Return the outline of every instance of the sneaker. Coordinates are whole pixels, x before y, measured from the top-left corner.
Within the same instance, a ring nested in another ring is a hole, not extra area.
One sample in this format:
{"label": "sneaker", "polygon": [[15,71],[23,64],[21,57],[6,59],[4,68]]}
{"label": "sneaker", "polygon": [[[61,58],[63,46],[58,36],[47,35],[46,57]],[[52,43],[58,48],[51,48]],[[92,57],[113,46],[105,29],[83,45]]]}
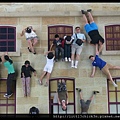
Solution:
{"label": "sneaker", "polygon": [[118,87],[118,85],[116,84],[112,84],[115,86],[113,87]]}
{"label": "sneaker", "polygon": [[6,92],[6,94],[4,94],[4,97],[8,98],[12,96],[13,94],[12,92],[9,96]]}
{"label": "sneaker", "polygon": [[70,66],[73,68],[76,66],[72,65]]}
{"label": "sneaker", "polygon": [[58,62],[58,59],[55,59],[55,62]]}
{"label": "sneaker", "polygon": [[65,59],[66,63],[68,60],[66,56]]}
{"label": "sneaker", "polygon": [[81,10],[82,14],[85,14],[85,11],[83,10]]}
{"label": "sneaker", "polygon": [[71,62],[71,58],[68,58],[68,61]]}
{"label": "sneaker", "polygon": [[81,89],[80,88],[76,88],[76,91],[77,89],[80,93],[81,91]]}
{"label": "sneaker", "polygon": [[77,66],[73,67],[77,69]]}
{"label": "sneaker", "polygon": [[42,85],[43,85],[42,81],[40,80],[38,80],[39,84]]}
{"label": "sneaker", "polygon": [[99,91],[93,91],[93,94],[99,93]]}
{"label": "sneaker", "polygon": [[64,58],[62,58],[62,63],[64,60]]}
{"label": "sneaker", "polygon": [[88,9],[87,12],[91,12],[92,10],[93,9]]}
{"label": "sneaker", "polygon": [[29,52],[32,52],[29,47],[28,48]]}

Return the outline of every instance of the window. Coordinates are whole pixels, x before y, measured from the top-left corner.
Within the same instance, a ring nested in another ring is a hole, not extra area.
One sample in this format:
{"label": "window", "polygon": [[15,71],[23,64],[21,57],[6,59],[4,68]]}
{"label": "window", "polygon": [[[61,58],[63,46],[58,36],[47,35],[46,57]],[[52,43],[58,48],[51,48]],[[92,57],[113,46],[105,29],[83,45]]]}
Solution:
{"label": "window", "polygon": [[0,26],[0,52],[5,52],[6,51],[11,52],[15,52],[16,50],[16,28],[15,27],[7,26]]}
{"label": "window", "polygon": [[[67,114],[74,114],[76,113],[75,106],[75,79],[73,78],[64,78],[60,77],[62,78],[51,78],[49,81],[50,85],[49,83],[49,114],[64,114],[62,113]],[[62,80],[63,79],[65,80],[68,93],[68,100],[67,111],[62,111],[61,107],[58,103],[56,94],[57,88],[57,84],[59,80]]]}
{"label": "window", "polygon": [[105,49],[104,47],[102,54],[103,52],[103,55],[120,55],[120,25],[108,25],[106,26],[105,27],[105,47],[104,45]]}
{"label": "window", "polygon": [[112,85],[111,84],[109,80],[108,79],[107,85],[108,83],[108,113],[111,114],[120,114],[120,78],[114,78],[112,79],[116,82],[114,83],[117,83],[118,87],[116,88]]}
{"label": "window", "polygon": [[14,79],[14,84],[12,88],[14,89],[14,91],[13,95],[9,98],[7,98],[3,97],[4,93],[5,95],[7,90],[6,86],[7,88],[6,83],[6,79],[0,79],[0,113],[3,114],[15,114],[16,112],[16,82]]}
{"label": "window", "polygon": [[62,36],[69,35],[71,36],[73,33],[73,26],[63,25],[55,25],[51,26],[48,26],[48,51],[50,49],[50,45],[51,45],[54,39],[55,34],[60,34],[58,35],[62,38],[64,37]]}

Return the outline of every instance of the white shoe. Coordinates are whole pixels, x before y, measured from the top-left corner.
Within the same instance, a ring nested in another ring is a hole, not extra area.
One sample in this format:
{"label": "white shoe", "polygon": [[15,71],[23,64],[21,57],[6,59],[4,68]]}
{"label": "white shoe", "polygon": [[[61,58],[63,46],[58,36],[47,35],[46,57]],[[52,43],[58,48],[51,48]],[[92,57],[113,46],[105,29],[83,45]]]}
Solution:
{"label": "white shoe", "polygon": [[118,85],[114,83],[113,82],[114,87],[118,87]]}
{"label": "white shoe", "polygon": [[68,61],[71,62],[71,58],[68,58]]}
{"label": "white shoe", "polygon": [[65,59],[66,63],[68,60],[66,56]]}
{"label": "white shoe", "polygon": [[72,65],[71,65],[72,68],[76,67]]}
{"label": "white shoe", "polygon": [[74,67],[77,69],[77,66]]}

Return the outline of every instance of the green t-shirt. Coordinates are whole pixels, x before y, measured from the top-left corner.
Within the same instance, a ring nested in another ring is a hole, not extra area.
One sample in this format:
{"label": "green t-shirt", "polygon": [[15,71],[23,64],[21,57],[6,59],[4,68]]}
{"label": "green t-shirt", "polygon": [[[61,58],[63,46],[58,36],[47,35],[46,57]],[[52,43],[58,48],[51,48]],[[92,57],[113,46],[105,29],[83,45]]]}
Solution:
{"label": "green t-shirt", "polygon": [[12,73],[16,73],[15,72],[13,64],[9,64],[11,63],[9,61],[5,61],[7,62],[4,62],[4,66],[7,68],[8,72],[8,74]]}

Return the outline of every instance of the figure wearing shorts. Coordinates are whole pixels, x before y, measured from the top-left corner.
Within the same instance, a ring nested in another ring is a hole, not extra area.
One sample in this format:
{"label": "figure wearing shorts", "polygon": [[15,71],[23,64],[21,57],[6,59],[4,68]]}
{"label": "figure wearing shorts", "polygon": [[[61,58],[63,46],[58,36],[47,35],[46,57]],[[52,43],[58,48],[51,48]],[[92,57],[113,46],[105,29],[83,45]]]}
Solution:
{"label": "figure wearing shorts", "polygon": [[[86,38],[84,34],[80,32],[82,31],[81,30],[80,27],[76,27],[75,30],[76,33],[73,34],[71,38],[75,41],[72,42],[71,49],[71,67],[73,68],[77,68],[80,57],[81,51],[82,53],[83,44],[85,41],[86,43]],[[83,42],[81,46],[77,45],[76,42],[77,39],[81,39],[82,41]]]}
{"label": "figure wearing shorts", "polygon": [[79,88],[76,88],[76,89],[79,93],[80,98],[81,110],[81,114],[88,114],[88,110],[91,102],[96,94],[97,93],[99,93],[99,91],[93,91],[92,95],[91,96],[88,100],[85,101],[83,98],[82,92],[80,91],[83,91]]}
{"label": "figure wearing shorts", "polygon": [[99,41],[99,40],[103,43],[104,43],[104,39],[102,37],[99,33],[97,24],[94,22],[87,24],[84,26],[86,33],[88,33],[89,37],[90,35],[91,41],[90,43],[92,44],[96,44],[97,43],[98,45]]}
{"label": "figure wearing shorts", "polygon": [[38,81],[41,86],[43,84],[42,81],[45,76],[47,76],[46,82],[44,86],[46,86],[47,87],[49,83],[50,76],[52,72],[54,64],[55,55],[54,55],[53,51],[50,51],[46,52],[46,64],[43,70],[43,72],[39,80]]}

